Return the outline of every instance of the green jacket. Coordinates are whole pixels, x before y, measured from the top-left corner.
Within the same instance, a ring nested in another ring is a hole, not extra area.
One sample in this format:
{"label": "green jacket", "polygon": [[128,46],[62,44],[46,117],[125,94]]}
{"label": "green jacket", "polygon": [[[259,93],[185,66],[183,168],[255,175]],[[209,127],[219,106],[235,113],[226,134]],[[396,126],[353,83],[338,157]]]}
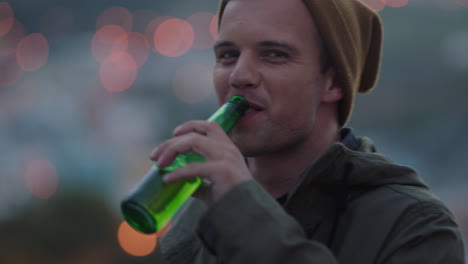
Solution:
{"label": "green jacket", "polygon": [[167,262],[172,264],[195,263],[205,264],[224,263],[252,263],[256,264],[289,263],[399,263],[464,263],[464,253],[461,233],[452,214],[440,200],[434,196],[415,171],[407,167],[397,165],[375,151],[370,139],[361,138],[358,151],[351,150],[340,143],[336,143],[316,161],[303,172],[295,188],[289,192],[286,202],[282,205],[268,194],[257,182],[251,181],[237,185],[209,208],[205,208],[199,201],[193,200],[188,204],[175,220],[170,231],[161,241],[160,250]]}

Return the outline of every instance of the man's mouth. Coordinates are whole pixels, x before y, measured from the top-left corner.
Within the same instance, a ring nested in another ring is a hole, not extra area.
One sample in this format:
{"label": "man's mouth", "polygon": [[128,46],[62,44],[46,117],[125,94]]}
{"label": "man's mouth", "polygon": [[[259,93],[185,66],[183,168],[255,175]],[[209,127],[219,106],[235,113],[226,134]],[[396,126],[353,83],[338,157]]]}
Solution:
{"label": "man's mouth", "polygon": [[249,110],[258,111],[262,111],[263,109],[264,108],[257,103],[255,102],[248,101],[249,103]]}
{"label": "man's mouth", "polygon": [[255,114],[264,110],[265,109],[256,103],[252,102],[249,101],[249,107],[246,112],[244,116],[247,117],[249,117]]}

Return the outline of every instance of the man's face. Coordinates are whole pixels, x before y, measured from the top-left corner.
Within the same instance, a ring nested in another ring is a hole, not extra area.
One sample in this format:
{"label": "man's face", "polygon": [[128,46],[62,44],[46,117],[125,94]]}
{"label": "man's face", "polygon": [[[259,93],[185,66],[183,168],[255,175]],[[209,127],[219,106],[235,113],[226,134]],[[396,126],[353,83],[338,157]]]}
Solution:
{"label": "man's face", "polygon": [[223,103],[234,95],[244,95],[252,106],[230,134],[232,140],[246,156],[256,156],[290,149],[313,137],[313,131],[319,129],[314,126],[317,114],[323,101],[325,87],[332,82],[330,75],[320,73],[320,42],[317,30],[304,3],[300,0],[231,0],[227,5],[223,15],[215,48],[216,64],[214,70],[214,80],[219,102]]}

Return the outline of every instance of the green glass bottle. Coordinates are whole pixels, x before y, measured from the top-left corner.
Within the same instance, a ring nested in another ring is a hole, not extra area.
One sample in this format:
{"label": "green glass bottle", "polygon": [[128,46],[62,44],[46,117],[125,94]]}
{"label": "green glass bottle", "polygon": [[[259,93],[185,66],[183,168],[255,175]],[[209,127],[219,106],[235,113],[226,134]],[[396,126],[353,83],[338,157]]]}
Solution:
{"label": "green glass bottle", "polygon": [[[148,171],[140,182],[134,189],[121,203],[121,209],[124,217],[128,224],[138,231],[147,234],[154,233],[161,230],[186,201],[197,189],[203,181],[198,177],[167,184],[162,181],[164,174],[184,166],[188,163],[193,162],[203,162],[204,158],[191,152],[178,155],[170,166],[159,168],[155,165]],[[249,107],[248,103],[242,96],[234,96],[217,110],[208,120],[217,122],[227,134],[235,124]]]}

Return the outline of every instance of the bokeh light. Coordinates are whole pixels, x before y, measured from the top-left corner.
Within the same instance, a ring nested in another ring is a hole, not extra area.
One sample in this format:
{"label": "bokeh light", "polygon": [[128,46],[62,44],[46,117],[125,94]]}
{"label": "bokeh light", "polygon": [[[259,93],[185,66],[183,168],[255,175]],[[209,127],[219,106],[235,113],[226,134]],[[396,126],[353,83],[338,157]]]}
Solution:
{"label": "bokeh light", "polygon": [[12,7],[6,2],[0,2],[0,37],[8,33],[11,29],[13,25],[14,21],[14,15]]}
{"label": "bokeh light", "polygon": [[74,20],[72,12],[69,8],[61,7],[51,7],[41,15],[39,20],[40,24],[40,30],[48,39],[53,38],[59,37],[63,37],[72,32],[73,28],[73,24]]}
{"label": "bokeh light", "polygon": [[16,49],[11,48],[0,52],[0,87],[8,86],[13,84],[20,79],[23,73],[17,62],[16,55]]}
{"label": "bokeh light", "polygon": [[180,56],[184,54],[192,47],[194,40],[194,31],[192,25],[186,21],[181,19],[173,18],[167,20],[160,24],[156,31],[154,35],[154,45],[156,50],[161,54],[168,57],[176,57]]}
{"label": "bokeh light", "polygon": [[391,7],[398,8],[406,6],[408,4],[409,0],[384,0],[384,1],[386,5]]}
{"label": "bokeh light", "polygon": [[175,17],[167,16],[158,16],[150,21],[146,27],[145,31],[145,35],[147,38],[152,49],[156,52],[158,51],[155,49],[154,40],[154,36],[156,31],[161,24],[167,20],[174,18]]}
{"label": "bokeh light", "polygon": [[0,49],[5,49],[12,48],[16,49],[19,42],[23,39],[26,34],[25,28],[24,27],[22,23],[16,19],[15,18],[12,26],[8,33],[7,33],[3,36],[0,39]]}
{"label": "bokeh light", "polygon": [[34,33],[25,37],[19,42],[18,47],[16,51],[16,55],[17,59],[19,65],[23,71],[35,71],[45,65],[48,59],[49,53],[49,47],[47,39],[43,35],[39,33]]}
{"label": "bokeh light", "polygon": [[106,90],[113,92],[121,92],[127,90],[131,86],[132,86],[136,78],[137,72],[137,65],[133,57],[126,52],[122,51],[118,52],[112,53],[109,57],[105,59],[101,65],[99,73],[101,83]]}
{"label": "bokeh light", "polygon": [[125,50],[128,54],[132,56],[136,63],[138,68],[144,65],[147,60],[149,56],[150,50],[150,46],[148,41],[146,37],[142,33],[134,32],[127,33],[127,38],[117,41],[115,46],[113,46],[112,52],[114,53],[120,51]]}
{"label": "bokeh light", "polygon": [[125,221],[120,224],[117,234],[118,241],[122,249],[129,254],[135,256],[145,256],[151,254],[155,250],[157,243],[157,235],[155,234],[147,235],[140,233],[131,228]]}
{"label": "bokeh light", "polygon": [[128,40],[127,32],[121,27],[116,25],[108,25],[99,29],[95,34],[91,42],[92,55],[98,62],[102,62],[113,53],[127,50],[127,45],[126,41]]}
{"label": "bokeh light", "polygon": [[206,67],[202,65],[196,64],[186,64],[177,69],[174,75],[173,80],[173,90],[175,95],[182,101],[186,103],[192,104],[199,103],[204,100],[208,98],[214,91],[212,78],[212,74],[211,70]]}
{"label": "bokeh light", "polygon": [[370,8],[377,12],[383,10],[385,6],[385,1],[387,0],[361,0],[361,2],[362,2],[368,6]]}
{"label": "bokeh light", "polygon": [[206,12],[196,12],[186,20],[192,25],[194,32],[195,36],[193,44],[193,48],[198,50],[202,50],[211,48],[214,42],[214,39],[211,32],[211,25],[212,21],[215,16],[214,14]]}
{"label": "bokeh light", "polygon": [[214,15],[210,23],[210,32],[213,39],[215,40],[217,36],[218,32],[218,15]]}
{"label": "bokeh light", "polygon": [[109,8],[102,12],[98,17],[96,25],[97,29],[101,28],[108,25],[116,25],[121,27],[128,32],[132,31],[133,16],[131,12],[127,8],[119,6],[116,6]]}
{"label": "bokeh light", "polygon": [[51,162],[47,160],[43,159],[35,159],[30,161],[26,166],[24,173],[24,179],[26,187],[35,197],[42,199],[47,199],[51,197],[56,191],[58,184],[58,176],[55,168]]}

